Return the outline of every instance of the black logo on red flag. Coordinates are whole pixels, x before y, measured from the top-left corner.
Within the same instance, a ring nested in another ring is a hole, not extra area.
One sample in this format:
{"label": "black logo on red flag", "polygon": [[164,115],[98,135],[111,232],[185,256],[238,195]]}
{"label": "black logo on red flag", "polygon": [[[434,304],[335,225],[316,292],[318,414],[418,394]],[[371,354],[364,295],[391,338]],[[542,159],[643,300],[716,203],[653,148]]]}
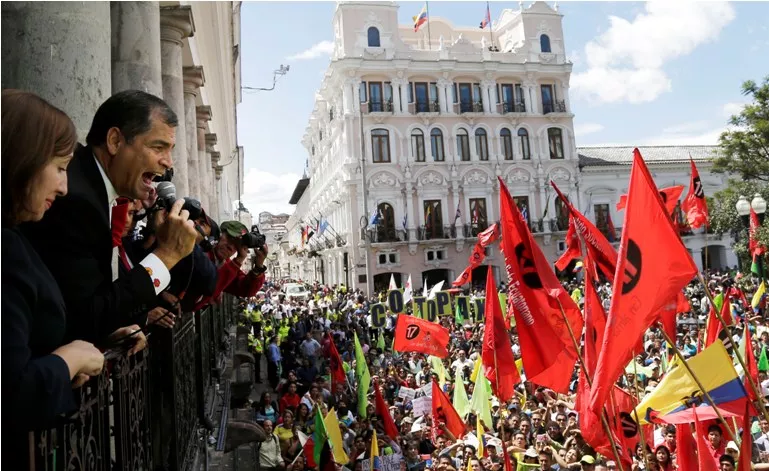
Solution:
{"label": "black logo on red flag", "polygon": [[622,294],[628,294],[634,289],[640,280],[642,272],[642,254],[640,248],[632,239],[628,239],[627,245],[625,270],[622,287]]}
{"label": "black logo on red flag", "polygon": [[406,331],[406,339],[408,340],[412,340],[416,338],[419,334],[420,330],[419,326],[412,324],[413,325],[408,325]]}

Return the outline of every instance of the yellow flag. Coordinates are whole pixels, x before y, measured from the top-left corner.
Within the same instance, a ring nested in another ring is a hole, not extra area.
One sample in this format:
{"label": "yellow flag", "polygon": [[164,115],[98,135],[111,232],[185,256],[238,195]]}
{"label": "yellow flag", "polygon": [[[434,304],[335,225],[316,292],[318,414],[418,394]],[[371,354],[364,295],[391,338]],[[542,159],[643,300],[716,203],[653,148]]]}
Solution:
{"label": "yellow flag", "polygon": [[333,407],[328,413],[324,419],[324,423],[331,446],[335,462],[342,465],[349,463],[349,458],[345,452],[343,445],[342,436],[337,415]]}
{"label": "yellow flag", "polygon": [[481,366],[481,358],[479,355],[474,365],[474,367],[469,380],[476,384],[478,374],[480,370]]}
{"label": "yellow flag", "polygon": [[477,458],[479,459],[483,458],[484,453],[483,436],[483,427],[479,416],[476,416],[476,428],[478,443],[479,441],[478,448],[476,454]]}

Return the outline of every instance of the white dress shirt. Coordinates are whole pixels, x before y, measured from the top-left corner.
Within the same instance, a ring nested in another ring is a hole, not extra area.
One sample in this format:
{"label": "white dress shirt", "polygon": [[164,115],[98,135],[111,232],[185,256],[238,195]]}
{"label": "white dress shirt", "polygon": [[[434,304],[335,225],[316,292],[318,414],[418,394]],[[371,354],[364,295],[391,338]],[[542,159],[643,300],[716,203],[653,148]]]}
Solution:
{"label": "white dress shirt", "polygon": [[[150,252],[140,263],[145,269],[152,280],[156,294],[159,294],[169,285],[171,277],[168,269],[162,261],[154,254]],[[98,159],[94,156],[96,162],[107,192],[108,212],[108,219],[111,224],[112,212],[112,208],[116,205],[119,195],[104,171]],[[118,278],[118,251],[116,246],[113,250],[112,265],[112,282]]]}

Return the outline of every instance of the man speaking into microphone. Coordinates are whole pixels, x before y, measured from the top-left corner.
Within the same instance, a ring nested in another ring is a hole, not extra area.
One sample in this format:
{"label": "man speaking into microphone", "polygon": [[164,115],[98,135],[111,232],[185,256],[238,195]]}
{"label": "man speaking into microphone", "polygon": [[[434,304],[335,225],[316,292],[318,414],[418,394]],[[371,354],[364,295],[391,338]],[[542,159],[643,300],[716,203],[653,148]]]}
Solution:
{"label": "man speaking into microphone", "polygon": [[66,304],[68,336],[98,343],[119,327],[142,322],[147,312],[158,305],[157,295],[170,283],[169,270],[192,251],[197,235],[187,211],[182,210],[183,200],[176,201],[157,228],[157,247],[119,279],[111,229],[112,212],[119,196],[141,200],[150,198],[153,178],[166,172],[173,164],[171,155],[178,121],[176,114],[162,99],[141,91],[129,90],[115,94],[102,104],[97,111],[86,139],[87,145],[78,147],[67,170],[69,192],[65,197],[57,199],[41,222],[27,226],[25,232],[59,284]]}

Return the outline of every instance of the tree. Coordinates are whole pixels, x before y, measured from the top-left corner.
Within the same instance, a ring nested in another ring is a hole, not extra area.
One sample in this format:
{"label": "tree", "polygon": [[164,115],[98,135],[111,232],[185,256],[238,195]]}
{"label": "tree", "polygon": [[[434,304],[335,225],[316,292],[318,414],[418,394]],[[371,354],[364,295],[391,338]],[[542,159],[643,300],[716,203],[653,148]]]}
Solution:
{"label": "tree", "polygon": [[[745,262],[750,260],[747,247],[748,231],[736,210],[736,204],[740,196],[745,196],[750,202],[756,193],[761,194],[763,198],[769,201],[769,186],[759,181],[752,181],[730,180],[728,185],[725,189],[715,193],[713,198],[708,198],[708,203],[711,227],[716,234],[730,233],[735,240],[733,247],[735,254]],[[769,246],[769,213],[758,233],[758,239],[760,243]]]}
{"label": "tree", "polygon": [[743,95],[752,97],[752,102],[744,106],[740,113],[731,117],[729,123],[733,128],[722,133],[719,139],[720,152],[718,157],[714,160],[713,172],[721,173],[725,172],[742,176],[742,180],[756,180],[769,183],[769,75],[760,86],[750,80],[743,83],[742,90]]}

